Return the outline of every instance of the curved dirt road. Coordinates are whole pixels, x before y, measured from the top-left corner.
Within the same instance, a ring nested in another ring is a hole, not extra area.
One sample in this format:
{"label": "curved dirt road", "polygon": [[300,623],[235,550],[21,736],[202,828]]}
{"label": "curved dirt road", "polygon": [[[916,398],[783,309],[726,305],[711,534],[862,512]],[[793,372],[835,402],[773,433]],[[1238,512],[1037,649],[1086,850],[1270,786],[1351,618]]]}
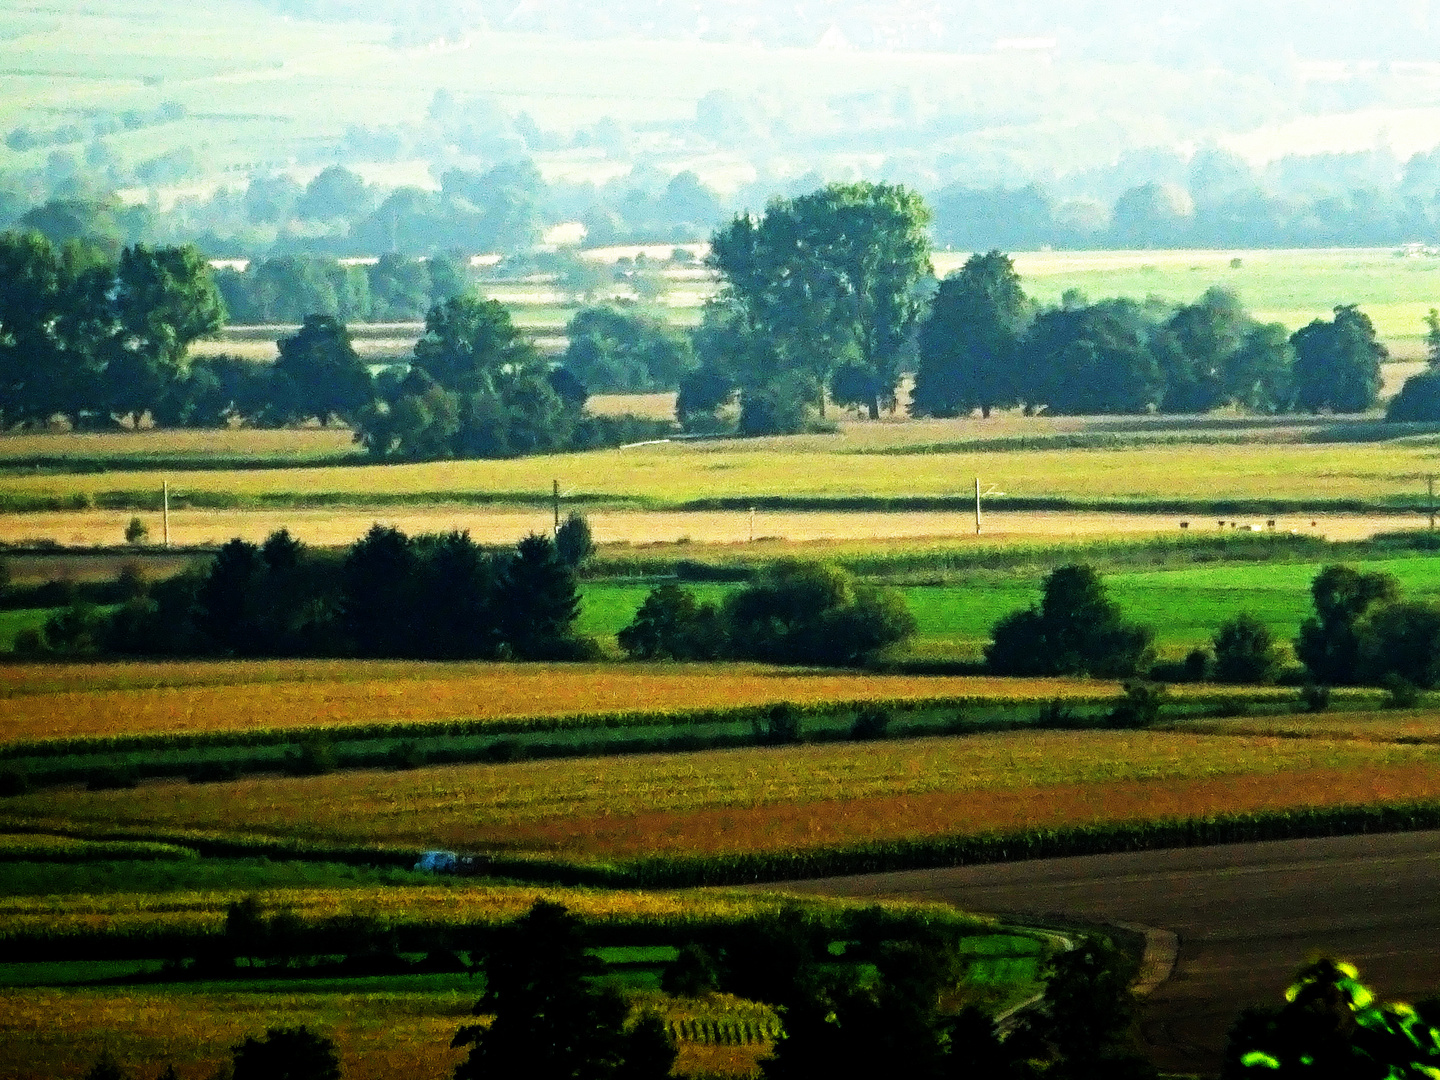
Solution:
{"label": "curved dirt road", "polygon": [[1362,978],[1386,1000],[1413,1000],[1440,993],[1440,832],[1281,842],[1051,860],[788,883],[786,889],[837,895],[943,900],[971,910],[1015,915],[1041,914],[1138,924],[1171,930],[1180,936],[1179,958],[1172,975],[1147,998],[1142,1014],[1143,1034],[1156,1064],[1176,1072],[1216,1073],[1229,1025],[1242,1007],[1278,1003],[1293,971],[1316,952],[1346,957],[1360,966]]}

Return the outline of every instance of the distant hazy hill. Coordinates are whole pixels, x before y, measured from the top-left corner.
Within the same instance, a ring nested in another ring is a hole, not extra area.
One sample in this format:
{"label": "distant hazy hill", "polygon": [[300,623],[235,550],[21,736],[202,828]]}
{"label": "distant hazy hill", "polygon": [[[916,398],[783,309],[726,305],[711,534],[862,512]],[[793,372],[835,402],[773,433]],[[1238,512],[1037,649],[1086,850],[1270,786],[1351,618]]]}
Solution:
{"label": "distant hazy hill", "polygon": [[998,41],[1035,43],[1053,38],[1061,54],[1119,60],[1148,59],[1191,62],[1267,63],[1290,51],[1306,59],[1391,61],[1440,59],[1440,6],[1427,0],[1368,5],[1346,0],[1224,0],[1204,4],[1183,0],[1038,0],[1001,5],[989,0],[899,0],[790,4],[761,0],[615,0],[602,4],[579,0],[266,0],[267,6],[292,16],[378,20],[396,25],[484,23],[492,28],[536,31],[578,38],[649,37],[751,42],[772,47],[809,47],[834,31],[847,43],[860,48],[987,50]]}

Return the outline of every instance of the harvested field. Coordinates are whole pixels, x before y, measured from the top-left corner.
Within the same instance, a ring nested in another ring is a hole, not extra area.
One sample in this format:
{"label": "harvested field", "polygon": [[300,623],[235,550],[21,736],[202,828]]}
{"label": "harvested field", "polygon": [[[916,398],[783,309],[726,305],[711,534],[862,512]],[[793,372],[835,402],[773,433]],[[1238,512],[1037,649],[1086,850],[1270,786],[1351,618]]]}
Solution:
{"label": "harvested field", "polygon": [[897,898],[948,902],[969,910],[1005,913],[1046,913],[1086,921],[1136,923],[1177,932],[1181,942],[1175,973],[1141,1004],[1140,1021],[1145,1046],[1159,1068],[1183,1075],[1217,1075],[1229,1030],[1242,1007],[1279,1005],[1296,970],[1317,955],[1347,957],[1359,965],[1361,977],[1382,1000],[1415,1002],[1433,995],[1440,982],[1440,959],[1434,947],[1440,921],[1434,901],[1435,866],[1440,856],[1440,832],[1301,840],[1046,860],[875,875],[790,884],[797,891],[858,899]]}
{"label": "harvested field", "polygon": [[118,792],[52,792],[9,800],[6,813],[34,826],[121,830],[168,836],[225,835],[415,850],[439,844],[457,849],[548,853],[581,860],[624,860],[648,856],[793,851],[884,840],[1207,815],[1216,813],[1426,798],[1440,795],[1440,774],[1427,747],[1148,732],[1039,732],[836,746],[810,746],[612,759],[424,769],[402,774],[350,774],[307,779],[263,779],[200,787],[165,784]]}
{"label": "harvested field", "polygon": [[[1193,515],[1046,511],[1028,512],[985,511],[982,538],[976,539],[973,512],[765,511],[754,515],[754,542],[781,541],[800,543],[890,540],[968,539],[988,545],[1178,535],[1180,520],[1190,520],[1203,531],[1217,532],[1215,521],[1193,522]],[[551,512],[543,509],[490,509],[443,503],[429,506],[270,510],[172,510],[170,523],[172,542],[182,546],[217,545],[237,536],[258,542],[282,526],[306,543],[318,546],[348,546],[379,520],[413,534],[464,529],[480,543],[510,544],[531,533],[546,534],[552,526]],[[603,544],[731,544],[743,551],[751,546],[751,517],[746,511],[632,511],[596,509],[585,512],[597,541]],[[22,545],[48,540],[72,546],[118,545],[132,511],[84,510],[0,515],[0,542]],[[1340,541],[1365,539],[1380,533],[1420,527],[1424,521],[1417,515],[1318,514],[1275,518],[1278,530]],[[141,512],[154,540],[161,531],[160,513]],[[1269,516],[1235,519],[1263,528]]]}
{"label": "harvested field", "polygon": [[[630,501],[651,509],[676,509],[701,500],[784,498],[854,502],[842,509],[878,509],[871,500],[929,498],[965,499],[977,474],[1013,497],[1112,501],[1143,512],[1151,502],[1236,500],[1357,501],[1372,505],[1387,498],[1420,499],[1438,453],[1431,439],[1342,443],[1128,443],[1098,448],[951,443],[919,444],[909,425],[874,424],[861,431],[822,436],[670,444],[511,460],[195,471],[171,477],[173,493],[234,499],[238,504],[320,499],[341,506],[348,497],[381,504],[385,497],[443,503],[446,493],[496,500],[545,497],[555,479],[572,499],[582,502]],[[0,497],[38,499],[129,493],[153,501],[165,475],[141,468],[71,475],[11,475],[0,478]]]}
{"label": "harvested field", "polygon": [[1076,680],[909,676],[825,672],[746,665],[581,665],[323,661],[221,662],[66,665],[14,665],[4,668],[2,741],[285,728],[303,729],[375,722],[561,716],[644,711],[701,710],[783,702],[810,703],[975,696],[1017,700],[1104,696],[1119,692],[1116,684]]}

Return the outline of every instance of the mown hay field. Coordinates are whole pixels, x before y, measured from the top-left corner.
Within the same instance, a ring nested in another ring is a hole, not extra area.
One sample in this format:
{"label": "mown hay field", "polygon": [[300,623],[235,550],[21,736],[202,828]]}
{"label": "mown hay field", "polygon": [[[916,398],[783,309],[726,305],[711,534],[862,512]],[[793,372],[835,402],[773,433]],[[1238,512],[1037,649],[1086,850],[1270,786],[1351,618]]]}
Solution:
{"label": "mown hay field", "polygon": [[115,792],[52,791],[8,800],[5,815],[30,827],[109,831],[166,838],[217,836],[414,850],[438,845],[463,850],[546,854],[587,861],[750,852],[784,852],[910,838],[1197,816],[1222,812],[1352,804],[1440,796],[1433,749],[1407,745],[1155,732],[1049,732],[934,739],[428,769],[404,773],[356,773],[304,779],[269,778],[202,786],[162,784]]}
{"label": "mown hay field", "polygon": [[[973,511],[922,511],[904,512],[773,510],[757,511],[753,521],[747,511],[639,511],[592,509],[584,511],[598,544],[671,545],[674,557],[829,557],[862,543],[903,541],[910,545],[946,540],[1006,546],[1179,535],[1179,522],[1195,515],[1171,513],[1007,512],[1001,499],[985,513],[983,538],[975,537]],[[552,526],[551,511],[539,508],[491,509],[441,502],[425,506],[267,510],[171,510],[171,541],[178,546],[216,546],[238,536],[257,543],[281,527],[310,546],[344,546],[354,542],[379,521],[413,535],[464,529],[480,544],[511,544],[532,533],[547,534]],[[87,510],[0,514],[0,542],[26,547],[50,541],[78,548],[118,545],[132,516],[139,516],[156,540],[163,530],[161,513],[151,510]],[[1339,541],[1364,540],[1380,533],[1414,529],[1424,521],[1415,514],[1291,514],[1276,517],[1277,529]],[[723,547],[721,551],[701,551],[706,544]],[[1252,515],[1262,527],[1269,515]]]}
{"label": "mown hay field", "polygon": [[724,709],[781,702],[812,703],[976,697],[1018,701],[1102,697],[1119,692],[1117,684],[1077,680],[881,675],[729,664],[699,665],[511,664],[336,661],[231,661],[219,662],[7,666],[0,696],[0,742],[145,734],[327,728],[384,721],[413,722]]}

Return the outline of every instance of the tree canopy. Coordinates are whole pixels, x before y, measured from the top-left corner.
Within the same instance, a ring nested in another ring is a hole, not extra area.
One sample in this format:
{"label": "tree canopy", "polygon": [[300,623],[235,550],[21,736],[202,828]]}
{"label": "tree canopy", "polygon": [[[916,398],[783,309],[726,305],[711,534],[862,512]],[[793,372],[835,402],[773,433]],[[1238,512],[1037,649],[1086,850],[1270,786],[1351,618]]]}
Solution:
{"label": "tree canopy", "polygon": [[919,195],[899,185],[836,183],[804,196],[773,201],[762,216],[741,215],[713,236],[710,262],[723,278],[723,289],[713,315],[747,346],[731,351],[732,378],[741,387],[742,405],[781,376],[798,377],[820,409],[833,373],[850,364],[869,380],[867,407],[873,419],[884,402],[893,399],[903,352],[924,310],[917,286],[929,273],[928,209]]}

